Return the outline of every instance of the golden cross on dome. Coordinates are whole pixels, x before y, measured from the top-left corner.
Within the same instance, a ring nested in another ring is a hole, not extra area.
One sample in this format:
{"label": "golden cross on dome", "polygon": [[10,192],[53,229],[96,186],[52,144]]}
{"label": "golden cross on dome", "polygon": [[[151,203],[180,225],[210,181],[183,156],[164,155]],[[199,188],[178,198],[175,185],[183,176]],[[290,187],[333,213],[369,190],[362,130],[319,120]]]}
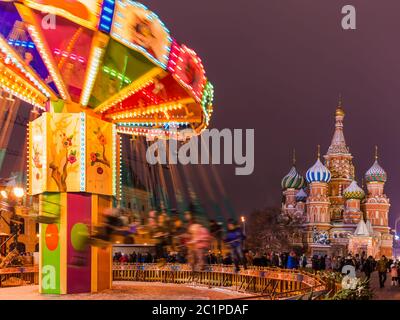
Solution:
{"label": "golden cross on dome", "polygon": [[317,158],[320,159],[320,145],[317,145]]}
{"label": "golden cross on dome", "polygon": [[294,147],[293,152],[293,156],[292,160],[293,162],[293,166],[297,165],[296,164],[296,150]]}
{"label": "golden cross on dome", "polygon": [[378,147],[376,144],[375,149],[375,160],[378,160]]}

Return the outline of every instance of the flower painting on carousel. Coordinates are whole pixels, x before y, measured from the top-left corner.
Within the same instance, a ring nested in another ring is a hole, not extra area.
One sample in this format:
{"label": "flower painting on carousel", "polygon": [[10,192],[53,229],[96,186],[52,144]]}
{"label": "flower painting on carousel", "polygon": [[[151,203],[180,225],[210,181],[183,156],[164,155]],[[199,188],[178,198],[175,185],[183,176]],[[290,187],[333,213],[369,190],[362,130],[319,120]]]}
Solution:
{"label": "flower painting on carousel", "polygon": [[79,183],[80,171],[79,164],[77,160],[80,156],[79,145],[80,140],[79,114],[49,114],[50,119],[49,123],[48,138],[48,146],[49,151],[48,160],[48,191],[60,192],[75,191],[79,191]]}
{"label": "flower painting on carousel", "polygon": [[116,157],[116,135],[113,124],[101,120],[81,113],[53,113],[55,114],[46,113],[41,117],[35,120],[30,125],[30,142],[29,146],[30,158],[29,170],[30,174],[30,195],[46,192],[80,192],[85,191],[89,193],[108,195],[114,195],[115,191]]}
{"label": "flower painting on carousel", "polygon": [[112,124],[93,118],[87,118],[87,158],[86,163],[87,185],[87,191],[92,193],[101,194],[112,194],[113,176],[112,166],[113,150],[113,131]]}
{"label": "flower painting on carousel", "polygon": [[114,22],[111,31],[111,36],[118,41],[135,50],[143,53],[148,58],[157,65],[161,67],[165,67],[168,61],[169,52],[172,40],[166,27],[160,20],[156,14],[150,11],[141,3],[129,0],[119,0],[115,5]]}

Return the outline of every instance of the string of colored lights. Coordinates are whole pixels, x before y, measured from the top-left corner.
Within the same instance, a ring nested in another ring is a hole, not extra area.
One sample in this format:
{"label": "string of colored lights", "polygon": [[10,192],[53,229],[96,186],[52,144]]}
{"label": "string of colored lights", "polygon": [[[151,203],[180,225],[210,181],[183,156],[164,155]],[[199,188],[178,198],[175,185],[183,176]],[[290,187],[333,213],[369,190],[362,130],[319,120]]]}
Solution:
{"label": "string of colored lights", "polygon": [[69,101],[70,99],[69,95],[60,75],[55,66],[53,59],[49,53],[50,51],[45,42],[42,38],[41,34],[37,31],[36,27],[32,25],[28,25],[27,29],[39,52],[58,90],[62,98]]}
{"label": "string of colored lights", "polygon": [[193,98],[186,98],[188,99],[183,99],[176,101],[173,103],[169,103],[157,105],[149,106],[145,108],[141,108],[134,111],[125,111],[120,113],[112,114],[111,117],[112,120],[118,120],[130,118],[140,117],[144,115],[150,115],[165,112],[172,111],[181,110],[185,104],[189,104],[193,102]]}
{"label": "string of colored lights", "polygon": [[[124,122],[139,123],[137,124],[148,123],[154,123],[160,125],[160,124],[173,123],[184,122],[197,123],[201,123],[203,119],[201,116],[193,116],[189,117],[186,115],[173,115],[165,114],[164,112],[164,116],[144,116],[141,118],[124,119]],[[117,120],[112,122],[114,123],[121,123]]]}
{"label": "string of colored lights", "polygon": [[23,75],[27,77],[29,81],[31,81],[33,85],[37,87],[37,89],[43,93],[47,98],[54,96],[50,90],[46,86],[43,82],[34,72],[30,67],[26,65],[19,55],[11,48],[7,41],[0,34],[0,49],[3,54],[5,54],[6,58],[5,62],[11,63],[17,67],[17,69],[21,71]]}
{"label": "string of colored lights", "polygon": [[73,53],[69,53],[66,51],[61,50],[57,48],[55,48],[53,52],[54,52],[55,55],[65,57],[63,58],[68,58],[74,61],[77,61],[83,64],[84,62],[85,64],[86,60],[84,57],[80,56],[77,55]]}
{"label": "string of colored lights", "polygon": [[112,129],[112,151],[113,149],[112,160],[113,165],[112,168],[112,184],[113,196],[115,196],[116,198],[117,192],[116,182],[117,176],[117,143],[116,141],[118,137],[117,132],[116,126],[117,125],[113,124]]}
{"label": "string of colored lights", "polygon": [[86,79],[82,93],[80,102],[82,106],[87,106],[89,102],[90,96],[94,86],[100,65],[105,51],[102,48],[98,47],[94,47],[93,49],[92,47],[92,53],[89,60],[89,64]]}
{"label": "string of colored lights", "polygon": [[128,98],[129,97],[135,94],[149,85],[154,83],[154,78],[161,75],[164,71],[159,68],[153,68],[148,72],[132,82],[131,84],[127,86],[123,89],[117,94],[108,99],[93,110],[97,112],[103,113],[112,107]]}
{"label": "string of colored lights", "polygon": [[42,94],[39,90],[17,74],[0,61],[0,84],[1,88],[7,92],[12,94],[20,99],[29,103],[43,110],[44,110],[44,105],[48,98]]}
{"label": "string of colored lights", "polygon": [[26,138],[27,140],[27,147],[26,158],[27,156],[26,163],[26,189],[30,195],[32,191],[31,189],[31,185],[30,181],[31,173],[30,158],[31,160],[32,156],[30,152],[33,148],[31,146],[32,140],[31,142],[32,137],[30,135],[32,124],[32,122],[29,122],[27,126]]}
{"label": "string of colored lights", "polygon": [[121,73],[120,73],[113,69],[106,66],[103,66],[103,72],[110,75],[111,77],[116,78],[117,78],[125,83],[129,84],[133,82],[127,77]]}
{"label": "string of colored lights", "polygon": [[171,127],[181,127],[188,126],[189,124],[189,122],[141,122],[143,123],[135,122],[130,123],[126,122],[118,122],[117,124],[118,126],[133,127],[147,126],[152,127],[152,126],[161,125],[165,126],[167,125]]}
{"label": "string of colored lights", "polygon": [[86,114],[82,112],[81,114],[80,112],[80,191],[84,192],[85,191],[86,191],[86,142]]}
{"label": "string of colored lights", "polygon": [[114,13],[115,5],[115,1],[113,0],[104,0],[100,17],[99,26],[98,25],[99,30],[104,32],[109,33],[111,29],[112,21]]}
{"label": "string of colored lights", "polygon": [[31,41],[26,41],[10,39],[9,38],[8,43],[11,45],[17,47],[22,47],[27,48],[34,49],[35,47],[34,43]]}
{"label": "string of colored lights", "polygon": [[206,124],[208,127],[212,111],[212,105],[214,98],[214,88],[213,86],[209,81],[205,86],[201,103],[206,120]]}
{"label": "string of colored lights", "polygon": [[120,167],[119,174],[119,198],[118,196],[119,201],[122,201],[123,193],[122,173],[123,160],[122,157],[122,136],[119,136],[119,169]]}
{"label": "string of colored lights", "polygon": [[176,139],[180,139],[182,137],[181,136],[178,132],[159,129],[136,128],[134,128],[122,127],[118,126],[117,128],[117,132],[124,134],[136,135],[138,136],[159,137],[167,137]]}

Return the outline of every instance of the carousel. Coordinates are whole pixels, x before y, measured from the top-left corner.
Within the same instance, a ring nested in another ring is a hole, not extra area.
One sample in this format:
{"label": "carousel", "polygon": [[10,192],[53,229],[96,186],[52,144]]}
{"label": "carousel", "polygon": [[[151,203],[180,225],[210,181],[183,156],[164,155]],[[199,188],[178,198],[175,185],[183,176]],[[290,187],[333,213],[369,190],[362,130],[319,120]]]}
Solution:
{"label": "carousel", "polygon": [[[103,212],[116,206],[120,199],[121,185],[120,166],[122,142],[121,135],[144,136],[149,139],[186,139],[188,135],[199,135],[209,124],[212,113],[213,87],[208,80],[201,60],[193,50],[175,40],[158,16],[141,3],[129,0],[44,0],[0,1],[0,87],[3,95],[13,96],[30,104],[33,110],[28,129],[27,158],[28,194],[38,197],[38,213],[40,246],[39,281],[40,292],[51,294],[94,292],[111,288],[111,247],[87,246],[85,240],[93,227],[101,222]],[[81,268],[76,268],[76,261],[84,261]],[[20,215],[33,215],[28,209]],[[185,132],[184,138],[179,134]]]}

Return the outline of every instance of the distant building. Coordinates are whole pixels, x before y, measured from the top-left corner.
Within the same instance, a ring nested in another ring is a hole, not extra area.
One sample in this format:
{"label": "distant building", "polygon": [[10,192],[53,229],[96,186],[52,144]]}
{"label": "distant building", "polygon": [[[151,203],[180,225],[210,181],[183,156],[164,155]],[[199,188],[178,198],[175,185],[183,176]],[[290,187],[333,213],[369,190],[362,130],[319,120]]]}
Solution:
{"label": "distant building", "polygon": [[[17,246],[20,252],[30,252],[30,253],[39,251],[39,239],[37,235],[39,232],[39,224],[32,219],[24,218],[21,217],[20,220],[21,223],[20,232],[18,236],[18,241]],[[11,221],[11,213],[2,211],[2,217],[5,219],[0,219],[0,240],[5,241],[12,233],[9,224],[11,224],[11,228],[13,228],[13,224]],[[7,242],[5,247],[1,248],[1,252],[4,256],[5,250],[8,252],[13,249],[14,249],[15,245],[14,239],[12,239]]]}
{"label": "distant building", "polygon": [[121,178],[121,194],[120,205],[125,208],[129,209],[132,212],[136,219],[140,219],[142,223],[144,218],[151,210],[151,200],[150,195],[143,181],[148,173],[143,171],[149,170],[147,166],[143,166],[130,147],[130,141],[127,139],[124,140],[124,146],[122,149]]}
{"label": "distant building", "polygon": [[146,190],[141,189],[123,185],[122,188],[122,206],[132,211],[135,217],[142,219],[151,211],[150,207],[149,194]]}
{"label": "distant building", "polygon": [[321,161],[319,151],[317,161],[306,173],[306,179],[298,173],[294,162],[290,171],[282,180],[281,184],[283,191],[282,215],[297,222],[300,230],[298,238],[294,240],[295,244],[302,246],[311,254],[345,255],[349,252],[355,254],[364,252],[375,257],[385,255],[389,257],[393,256],[393,237],[390,232],[388,215],[389,215],[390,202],[384,191],[387,174],[378,162],[378,155],[376,150],[375,161],[372,166],[365,174],[366,190],[355,181],[353,158],[346,144],[343,132],[343,122],[345,114],[340,102],[335,114],[335,132],[330,146],[324,158],[324,165]]}

